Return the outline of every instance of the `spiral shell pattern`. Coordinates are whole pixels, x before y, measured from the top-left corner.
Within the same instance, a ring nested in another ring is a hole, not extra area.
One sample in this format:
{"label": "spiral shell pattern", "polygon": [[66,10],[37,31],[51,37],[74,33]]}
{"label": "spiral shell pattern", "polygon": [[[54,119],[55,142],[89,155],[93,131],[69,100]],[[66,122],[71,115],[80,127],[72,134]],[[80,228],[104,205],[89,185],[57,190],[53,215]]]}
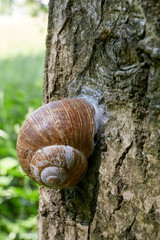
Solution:
{"label": "spiral shell pattern", "polygon": [[22,168],[27,175],[40,184],[44,185],[51,188],[66,188],[73,186],[81,180],[87,171],[87,159],[92,152],[94,144],[93,140],[95,132],[95,110],[92,104],[84,98],[76,98],[74,99],[66,99],[53,102],[45,105],[34,111],[30,117],[25,121],[19,133],[17,144],[17,154]]}

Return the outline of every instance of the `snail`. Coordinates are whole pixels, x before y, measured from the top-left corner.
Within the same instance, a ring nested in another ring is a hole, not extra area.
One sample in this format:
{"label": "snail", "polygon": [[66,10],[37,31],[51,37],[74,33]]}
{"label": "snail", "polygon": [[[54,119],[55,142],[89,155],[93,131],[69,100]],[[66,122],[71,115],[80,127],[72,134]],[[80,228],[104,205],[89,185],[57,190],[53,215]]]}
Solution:
{"label": "snail", "polygon": [[84,176],[87,170],[88,164],[87,159],[91,154],[95,145],[95,141],[100,124],[101,118],[101,111],[96,105],[82,97],[81,98],[65,99],[46,104],[34,111],[31,115],[23,124],[20,130],[17,141],[17,155],[21,166],[24,172],[32,179],[40,184],[49,188],[62,189],[71,187],[77,184]]}

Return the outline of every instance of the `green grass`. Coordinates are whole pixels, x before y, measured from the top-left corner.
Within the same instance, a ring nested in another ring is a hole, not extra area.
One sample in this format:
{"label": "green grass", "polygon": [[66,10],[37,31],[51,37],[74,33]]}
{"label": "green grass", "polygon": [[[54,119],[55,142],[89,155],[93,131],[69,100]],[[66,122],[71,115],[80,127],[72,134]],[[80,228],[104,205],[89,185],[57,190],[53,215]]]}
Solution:
{"label": "green grass", "polygon": [[37,239],[36,228],[36,218],[38,207],[38,185],[32,181],[23,173],[17,160],[16,147],[16,141],[18,132],[27,115],[31,113],[35,109],[41,106],[42,98],[43,73],[46,27],[46,21],[43,19],[22,18],[0,17],[0,102],[0,239],[3,240],[17,239],[15,240]]}

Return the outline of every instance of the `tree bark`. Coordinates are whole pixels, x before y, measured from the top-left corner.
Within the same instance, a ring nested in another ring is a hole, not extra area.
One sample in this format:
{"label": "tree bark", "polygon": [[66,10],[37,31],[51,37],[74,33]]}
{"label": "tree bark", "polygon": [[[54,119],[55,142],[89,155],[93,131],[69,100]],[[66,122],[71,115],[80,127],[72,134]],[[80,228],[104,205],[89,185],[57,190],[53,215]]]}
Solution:
{"label": "tree bark", "polygon": [[[46,43],[46,51],[43,104],[55,100],[70,97],[87,96],[97,101],[103,110],[105,124],[103,138],[98,143],[92,155],[89,159],[89,166],[88,171],[84,179],[74,187],[66,190],[51,190],[44,187],[39,187],[40,200],[37,226],[39,239],[48,240],[62,240],[87,239],[97,240],[101,239],[114,240],[130,239],[145,240],[155,240],[160,239],[160,99],[159,95],[160,90],[160,2],[155,0],[81,0],[77,1],[71,0],[50,0],[49,7],[48,33]],[[107,144],[107,149],[102,150],[103,141]]]}

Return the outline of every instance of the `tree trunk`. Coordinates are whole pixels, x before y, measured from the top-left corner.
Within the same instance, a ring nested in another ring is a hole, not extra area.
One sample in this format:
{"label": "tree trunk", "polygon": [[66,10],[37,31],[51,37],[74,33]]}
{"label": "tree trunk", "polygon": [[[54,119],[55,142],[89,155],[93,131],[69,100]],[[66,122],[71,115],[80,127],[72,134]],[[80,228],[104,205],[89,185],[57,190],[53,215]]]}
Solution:
{"label": "tree trunk", "polygon": [[[66,190],[51,190],[44,187],[39,188],[40,198],[37,228],[40,240],[70,240],[79,239],[86,240],[90,239],[95,240],[104,239],[116,240],[120,239],[156,240],[160,239],[160,114],[160,61],[160,2],[155,0],[98,0],[50,0],[49,7],[49,16],[45,70],[43,103],[47,103],[51,101],[68,97],[87,96],[97,101],[103,110],[105,123],[103,137],[98,143],[92,155],[89,159],[89,166],[88,171],[84,179],[74,187]],[[108,148],[102,150],[104,141]]]}

